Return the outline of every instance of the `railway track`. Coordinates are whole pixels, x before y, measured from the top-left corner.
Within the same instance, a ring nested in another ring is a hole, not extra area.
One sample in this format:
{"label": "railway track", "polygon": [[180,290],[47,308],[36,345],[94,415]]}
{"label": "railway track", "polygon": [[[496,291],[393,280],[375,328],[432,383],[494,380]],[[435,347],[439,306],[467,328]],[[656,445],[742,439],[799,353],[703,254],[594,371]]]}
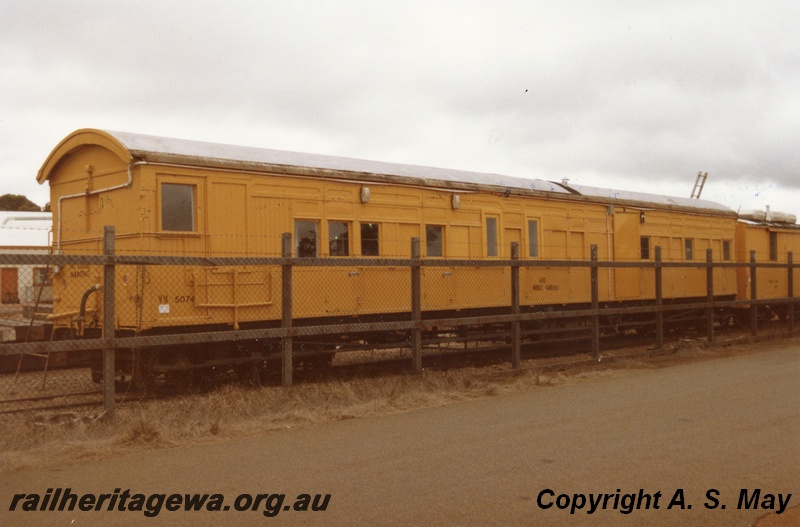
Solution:
{"label": "railway track", "polygon": [[[352,380],[367,377],[381,377],[412,373],[411,354],[409,348],[391,347],[373,349],[363,348],[338,352],[330,368],[324,370],[296,371],[293,380],[298,383],[309,383]],[[465,341],[463,337],[455,336],[451,338],[440,336],[425,342],[423,349],[423,369],[438,371],[465,368],[488,368],[510,363],[511,353],[509,339]],[[577,363],[598,361],[592,356],[589,336],[575,335],[522,344],[521,356],[525,368],[542,369],[556,369]],[[250,385],[281,385],[280,368],[274,367],[252,375],[238,375],[234,372],[220,373],[216,379],[201,378],[177,391],[167,386],[148,395],[167,398],[187,391],[202,392],[227,383]],[[611,359],[628,349],[633,353],[657,353],[652,336],[644,332],[627,331],[601,336],[602,358]],[[705,342],[706,332],[696,328],[679,334],[674,333],[665,339],[663,350],[673,349],[682,342]],[[750,337],[749,331],[731,326],[717,327],[717,342],[737,342]],[[763,325],[762,336],[786,334],[786,323],[776,320]]]}
{"label": "railway track", "polygon": [[[502,368],[511,362],[510,332],[506,326],[483,326],[464,331],[459,328],[428,333],[423,337],[422,365],[425,370],[443,371],[462,368]],[[130,376],[122,376],[116,383],[117,399],[167,398],[192,393],[202,393],[230,384],[245,386],[280,385],[280,357],[276,355],[265,364],[254,363],[244,366],[221,366],[196,369],[189,372],[177,372],[146,389],[132,383]],[[300,368],[295,371],[294,381],[301,383],[319,383],[408,374],[413,371],[409,344],[396,334],[393,339],[380,343],[351,343],[337,350],[329,368]],[[592,355],[590,335],[587,327],[579,324],[574,327],[560,327],[523,331],[521,354],[524,369],[557,369],[584,362],[589,363],[598,360]],[[604,324],[601,336],[601,358],[610,359],[629,349],[633,353],[654,353],[654,339],[647,326],[628,328]],[[48,374],[47,391],[95,393],[86,368],[64,368],[54,370]],[[669,351],[682,341],[705,342],[706,332],[702,326],[687,324],[680,331],[666,332],[664,349]],[[747,328],[734,326],[725,320],[714,328],[718,341],[738,341],[751,335]],[[760,335],[778,335],[787,333],[787,325],[776,318],[760,325]],[[20,379],[41,384],[41,372],[29,371]],[[1,375],[15,391],[14,373]],[[24,404],[24,398],[14,396],[15,404]],[[45,392],[36,391],[37,398]],[[75,379],[73,388],[70,384],[70,379]]]}

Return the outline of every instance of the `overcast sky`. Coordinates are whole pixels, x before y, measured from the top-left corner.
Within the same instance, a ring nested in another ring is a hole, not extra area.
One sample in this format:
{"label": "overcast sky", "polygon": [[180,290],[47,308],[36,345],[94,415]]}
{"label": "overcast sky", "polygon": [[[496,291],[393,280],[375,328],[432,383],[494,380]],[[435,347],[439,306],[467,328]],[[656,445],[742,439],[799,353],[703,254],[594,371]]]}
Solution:
{"label": "overcast sky", "polygon": [[40,205],[49,200],[49,188],[37,184],[34,177],[50,151],[72,130],[90,127],[198,140],[494,173],[689,197],[698,170],[710,173],[702,196],[734,208],[771,208],[800,214],[800,4],[797,0],[719,1],[438,1],[434,0],[362,1],[80,1],[0,0],[0,193],[24,194]]}

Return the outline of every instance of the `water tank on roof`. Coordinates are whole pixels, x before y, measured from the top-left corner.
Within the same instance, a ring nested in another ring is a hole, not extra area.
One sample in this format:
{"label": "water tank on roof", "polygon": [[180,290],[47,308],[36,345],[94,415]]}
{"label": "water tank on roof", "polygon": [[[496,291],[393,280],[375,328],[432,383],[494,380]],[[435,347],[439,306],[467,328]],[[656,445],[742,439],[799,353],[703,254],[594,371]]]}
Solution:
{"label": "water tank on roof", "polygon": [[773,211],[768,208],[766,211],[762,210],[741,210],[738,215],[740,219],[758,222],[782,223],[791,224],[795,224],[797,221],[797,216],[794,214],[777,211]]}
{"label": "water tank on roof", "polygon": [[745,210],[740,210],[738,215],[740,219],[758,222],[766,221],[766,212],[762,210],[749,209]]}

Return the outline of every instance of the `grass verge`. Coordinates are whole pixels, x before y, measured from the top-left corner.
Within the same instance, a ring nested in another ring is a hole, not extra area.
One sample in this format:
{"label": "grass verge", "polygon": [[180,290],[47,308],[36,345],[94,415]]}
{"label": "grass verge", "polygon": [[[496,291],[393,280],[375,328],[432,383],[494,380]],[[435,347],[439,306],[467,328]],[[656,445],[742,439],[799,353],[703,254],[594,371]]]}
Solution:
{"label": "grass verge", "polygon": [[[420,376],[406,374],[304,383],[291,388],[269,387],[251,389],[230,385],[205,395],[192,395],[118,405],[115,418],[107,421],[99,413],[71,411],[12,414],[0,417],[0,472],[36,467],[68,464],[134,453],[141,450],[177,447],[269,433],[288,428],[310,426],[338,420],[399,413],[560,384],[567,384],[695,360],[708,360],[787,344],[785,339],[766,343],[744,343],[731,346],[678,346],[672,353],[651,357],[646,350],[631,354],[629,350],[615,359],[601,362],[575,360],[568,364],[545,365],[534,360],[523,362],[523,371],[511,373],[506,365],[445,371],[426,371]],[[788,342],[800,342],[796,337]]]}

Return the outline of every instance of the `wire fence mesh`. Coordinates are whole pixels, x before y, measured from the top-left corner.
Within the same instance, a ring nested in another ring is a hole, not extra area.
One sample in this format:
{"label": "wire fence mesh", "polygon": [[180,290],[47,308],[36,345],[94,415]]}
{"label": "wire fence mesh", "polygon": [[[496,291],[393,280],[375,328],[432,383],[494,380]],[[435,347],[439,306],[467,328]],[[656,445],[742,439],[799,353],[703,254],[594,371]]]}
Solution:
{"label": "wire fence mesh", "polygon": [[414,370],[433,357],[479,350],[506,350],[508,359],[517,367],[520,346],[581,340],[591,342],[596,354],[601,336],[635,331],[663,340],[663,332],[689,325],[706,329],[711,340],[714,329],[736,319],[756,333],[759,322],[771,317],[788,320],[791,332],[798,311],[794,264],[699,262],[628,261],[512,259],[457,260],[423,256],[412,245],[411,258],[300,257],[290,241],[284,258],[218,258],[146,256],[110,252],[104,256],[23,254],[0,254],[3,292],[0,314],[0,413],[35,408],[105,404],[139,398],[160,390],[181,390],[232,381],[254,383],[290,377],[293,371],[315,371],[340,366],[390,360],[411,360]]}
{"label": "wire fence mesh", "polygon": [[[56,347],[46,350],[39,350],[32,347],[33,343],[53,341],[53,323],[49,318],[53,311],[54,291],[52,281],[52,269],[40,254],[32,253],[34,260],[20,263],[0,253],[0,268],[2,272],[2,303],[0,307],[0,343],[19,343],[22,349],[15,353],[0,354],[0,412],[5,412],[48,407],[99,404],[99,386],[92,381],[89,366],[89,354],[85,352],[60,350]],[[27,255],[14,255],[18,258]]]}

